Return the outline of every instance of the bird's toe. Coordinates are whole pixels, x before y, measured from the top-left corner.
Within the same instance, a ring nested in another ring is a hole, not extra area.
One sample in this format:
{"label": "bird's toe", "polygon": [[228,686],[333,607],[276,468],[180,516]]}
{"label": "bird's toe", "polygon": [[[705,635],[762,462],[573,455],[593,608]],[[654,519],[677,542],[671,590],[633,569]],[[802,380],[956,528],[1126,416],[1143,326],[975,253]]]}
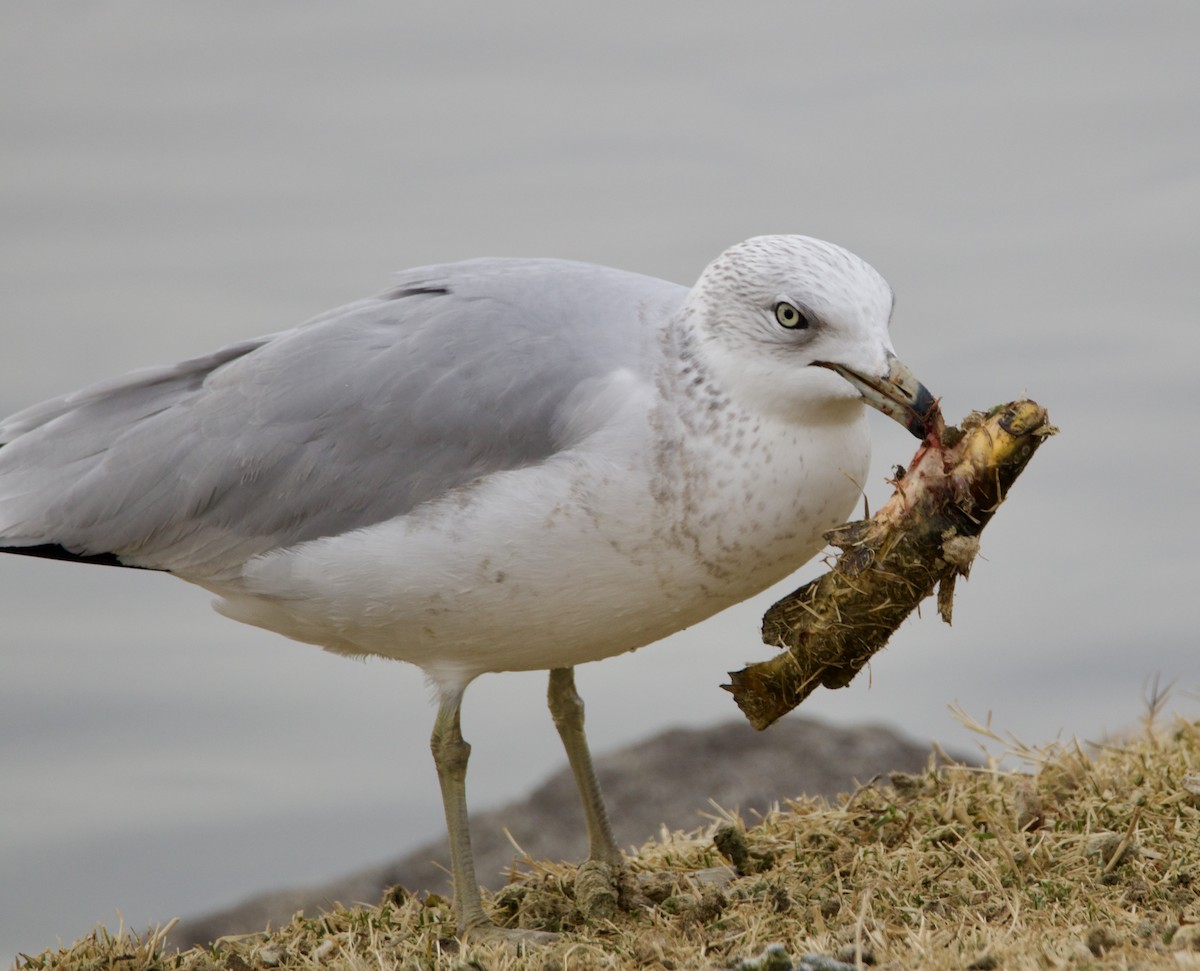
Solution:
{"label": "bird's toe", "polygon": [[519,954],[531,947],[540,947],[552,945],[561,940],[561,935],[553,932],[529,929],[500,927],[494,924],[488,923],[471,927],[460,933],[459,938],[464,945],[495,944],[504,945]]}

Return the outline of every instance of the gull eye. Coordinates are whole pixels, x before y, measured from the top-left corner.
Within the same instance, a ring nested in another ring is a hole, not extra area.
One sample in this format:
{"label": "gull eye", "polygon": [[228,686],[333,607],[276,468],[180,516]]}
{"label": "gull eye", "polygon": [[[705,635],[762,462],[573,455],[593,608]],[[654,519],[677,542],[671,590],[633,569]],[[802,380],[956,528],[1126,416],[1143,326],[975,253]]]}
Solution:
{"label": "gull eye", "polygon": [[786,301],[780,301],[775,306],[774,311],[777,322],[784,328],[795,330],[807,329],[810,325],[809,317],[796,306]]}

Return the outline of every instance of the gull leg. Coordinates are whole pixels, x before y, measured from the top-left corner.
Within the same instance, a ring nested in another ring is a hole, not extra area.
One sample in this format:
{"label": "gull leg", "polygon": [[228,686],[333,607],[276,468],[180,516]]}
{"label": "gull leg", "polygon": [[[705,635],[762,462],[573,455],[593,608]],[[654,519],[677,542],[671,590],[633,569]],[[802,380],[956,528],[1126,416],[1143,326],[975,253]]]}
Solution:
{"label": "gull leg", "polygon": [[450,843],[456,921],[458,937],[475,941],[505,941],[519,949],[529,945],[546,945],[558,940],[556,934],[535,930],[499,928],[490,921],[483,909],[480,888],[476,878],[470,841],[465,780],[471,746],[461,737],[460,712],[463,688],[441,692],[430,744],[440,783]]}
{"label": "gull leg", "polygon": [[451,692],[442,692],[431,738],[431,748],[438,774],[450,843],[455,910],[459,935],[471,929],[489,926],[490,922],[483,910],[480,891],[475,873],[469,833],[465,782],[470,746],[462,737],[460,726],[460,711],[463,689],[459,688]]}
{"label": "gull leg", "polygon": [[623,857],[615,841],[593,766],[584,731],[584,704],[575,689],[573,667],[551,669],[549,677],[548,704],[555,724],[563,743],[577,786],[583,806],[589,840],[589,860],[598,861],[614,866],[621,866]]}

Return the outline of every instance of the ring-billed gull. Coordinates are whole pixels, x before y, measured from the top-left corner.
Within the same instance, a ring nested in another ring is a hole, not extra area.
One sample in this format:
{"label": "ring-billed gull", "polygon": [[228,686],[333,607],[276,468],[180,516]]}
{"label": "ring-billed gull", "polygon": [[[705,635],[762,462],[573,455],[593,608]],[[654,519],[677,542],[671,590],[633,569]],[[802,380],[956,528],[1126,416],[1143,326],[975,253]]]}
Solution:
{"label": "ring-billed gull", "polygon": [[580,789],[593,861],[620,862],[588,754],[572,666],[634,649],[696,623],[787,576],[821,549],[823,533],[850,514],[869,464],[864,401],[921,435],[934,399],[895,356],[888,332],[893,293],[866,262],[837,245],[801,236],[763,236],[735,245],[709,264],[693,288],[590,264],[538,259],[483,259],[405,271],[383,292],[290,329],[168,367],[142,370],[27,409],[0,425],[0,546],[9,552],[171,572],[218,595],[215,608],[230,617],[341,653],[397,658],[420,666],[439,692],[432,747],[445,804],[459,932],[494,933],[482,906],[469,846],[465,784],[468,749],[458,723],[466,685],[483,672],[550,669],[549,705]]}

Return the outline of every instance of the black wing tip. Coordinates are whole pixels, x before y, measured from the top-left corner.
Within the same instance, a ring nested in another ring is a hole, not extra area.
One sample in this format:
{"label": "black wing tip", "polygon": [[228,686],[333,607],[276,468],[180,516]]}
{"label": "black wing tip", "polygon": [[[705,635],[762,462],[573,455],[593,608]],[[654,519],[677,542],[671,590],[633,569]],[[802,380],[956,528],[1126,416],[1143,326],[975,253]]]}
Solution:
{"label": "black wing tip", "polygon": [[148,569],[132,564],[124,563],[114,554],[110,552],[95,554],[75,553],[58,544],[39,544],[28,546],[0,546],[0,552],[66,561],[136,569]]}
{"label": "black wing tip", "polygon": [[450,287],[443,285],[431,284],[426,285],[399,286],[384,294],[384,299],[397,300],[407,297],[420,296],[439,296],[451,294]]}

